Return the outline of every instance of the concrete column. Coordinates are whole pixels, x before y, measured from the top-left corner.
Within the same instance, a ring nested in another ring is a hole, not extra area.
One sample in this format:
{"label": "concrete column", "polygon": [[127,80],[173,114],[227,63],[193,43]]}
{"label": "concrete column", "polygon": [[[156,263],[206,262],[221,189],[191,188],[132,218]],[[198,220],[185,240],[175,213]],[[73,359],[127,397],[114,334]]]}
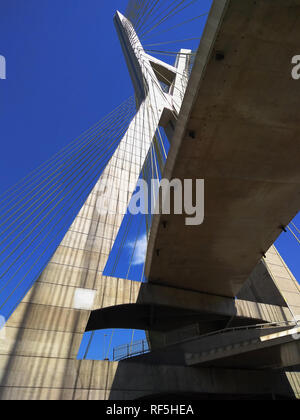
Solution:
{"label": "concrete column", "polygon": [[[112,248],[130,199],[134,190],[152,141],[165,109],[172,115],[172,102],[169,96],[163,93],[149,60],[138,39],[128,28],[131,25],[123,15],[117,14],[119,33],[136,91],[138,110],[126,133],[99,180],[90,194],[43,273],[22,301],[5,326],[5,339],[0,338],[0,398],[42,398],[53,397],[62,398],[75,395],[81,382],[76,376],[81,365],[76,358],[91,309],[121,304],[125,301],[135,302],[137,298],[137,288],[135,284],[121,279],[102,276],[103,271]],[[105,377],[107,365],[99,363],[99,375]],[[103,212],[104,204],[110,204],[109,212]],[[54,389],[61,389],[57,393]],[[102,397],[107,398],[105,392]]]}

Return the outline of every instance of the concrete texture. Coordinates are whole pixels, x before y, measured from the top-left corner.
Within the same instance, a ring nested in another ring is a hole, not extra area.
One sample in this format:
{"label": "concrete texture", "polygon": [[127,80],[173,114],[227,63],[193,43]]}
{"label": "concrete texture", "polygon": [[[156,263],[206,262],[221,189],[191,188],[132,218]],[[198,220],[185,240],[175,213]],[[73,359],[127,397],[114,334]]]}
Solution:
{"label": "concrete texture", "polygon": [[280,370],[300,365],[300,339],[295,338],[300,332],[300,327],[280,331],[280,328],[266,333],[267,329],[259,331],[254,330],[244,331],[234,331],[210,337],[211,344],[201,343],[197,350],[194,344],[194,352],[187,350],[185,357],[187,365],[191,366],[195,365],[221,367],[226,367],[245,369],[260,369],[267,370],[273,369]]}
{"label": "concrete texture", "polygon": [[202,325],[201,331],[206,332],[228,326],[228,322],[238,325],[248,325],[256,323],[290,321],[294,319],[289,308],[285,306],[277,306],[242,300],[235,300],[218,296],[209,295],[178,289],[171,289],[150,284],[142,284],[136,302],[132,303],[123,300],[122,304],[106,307],[92,311],[85,331],[90,331],[108,328],[131,328],[152,331],[167,331],[197,323]]}
{"label": "concrete texture", "polygon": [[[150,282],[219,295],[235,297],[264,253],[269,249],[281,232],[280,226],[287,225],[300,209],[299,187],[300,181],[298,111],[300,107],[300,84],[291,78],[291,59],[298,50],[300,5],[298,0],[254,1],[215,1],[202,39],[172,143],[164,173],[165,178],[205,179],[205,220],[201,226],[185,226],[185,215],[159,215],[154,218],[147,255],[146,274]],[[216,55],[218,51],[224,52],[224,60],[218,60]],[[187,135],[190,129],[196,134],[194,140]]]}
{"label": "concrete texture", "polygon": [[[24,357],[15,357],[14,363],[10,365],[10,375],[6,379],[6,386],[0,389],[2,399],[31,400],[59,399],[68,400],[96,400],[103,399],[118,400],[128,400],[155,395],[161,395],[172,393],[183,395],[193,392],[200,397],[202,393],[221,394],[230,394],[237,396],[244,393],[249,396],[270,395],[293,397],[293,391],[288,382],[284,373],[277,373],[269,374],[265,372],[234,370],[226,369],[206,369],[178,366],[157,366],[128,363],[81,361],[48,358]],[[8,357],[0,356],[0,373],[2,381],[6,374],[5,368]],[[298,375],[290,372],[289,376],[299,381]]]}

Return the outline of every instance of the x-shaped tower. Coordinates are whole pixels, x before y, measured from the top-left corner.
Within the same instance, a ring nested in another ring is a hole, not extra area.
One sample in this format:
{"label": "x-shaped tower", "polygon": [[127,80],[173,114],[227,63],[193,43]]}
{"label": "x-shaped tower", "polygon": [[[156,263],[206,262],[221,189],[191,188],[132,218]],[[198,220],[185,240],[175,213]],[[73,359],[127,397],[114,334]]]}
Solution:
{"label": "x-shaped tower", "polygon": [[[190,50],[181,49],[177,56],[175,66],[170,65],[146,53],[133,26],[130,21],[119,12],[117,12],[114,19],[117,30],[127,64],[135,92],[138,110],[136,115],[129,128],[125,137],[133,134],[143,139],[144,151],[149,148],[158,126],[162,126],[165,130],[170,140],[171,139],[174,129],[178,113],[179,113],[189,77]],[[138,126],[140,132],[136,131]]]}

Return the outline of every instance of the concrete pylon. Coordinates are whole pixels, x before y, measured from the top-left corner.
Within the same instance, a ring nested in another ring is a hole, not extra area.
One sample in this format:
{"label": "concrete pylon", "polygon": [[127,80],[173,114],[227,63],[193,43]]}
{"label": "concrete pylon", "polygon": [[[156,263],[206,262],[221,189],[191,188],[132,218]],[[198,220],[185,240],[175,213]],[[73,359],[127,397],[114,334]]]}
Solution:
{"label": "concrete pylon", "polygon": [[[92,376],[94,367],[99,378],[107,378],[108,362],[78,361],[76,358],[91,309],[119,304],[126,300],[136,301],[139,285],[126,280],[101,276],[123,218],[123,214],[102,214],[97,207],[99,196],[103,190],[103,180],[114,179],[114,186],[108,199],[115,202],[117,209],[126,207],[134,190],[148,151],[158,126],[163,125],[170,136],[180,108],[187,82],[189,60],[187,55],[179,54],[175,68],[152,57],[145,52],[131,24],[121,13],[117,12],[115,22],[135,90],[137,105],[137,113],[107,166],[43,273],[19,305],[6,324],[5,329],[5,338],[0,339],[0,399],[90,399],[89,389],[97,389],[97,398],[103,399],[108,398],[110,384],[113,377],[105,384],[92,384]],[[87,382],[82,383],[82,368],[87,374]],[[161,81],[169,87],[167,93],[162,89]]]}

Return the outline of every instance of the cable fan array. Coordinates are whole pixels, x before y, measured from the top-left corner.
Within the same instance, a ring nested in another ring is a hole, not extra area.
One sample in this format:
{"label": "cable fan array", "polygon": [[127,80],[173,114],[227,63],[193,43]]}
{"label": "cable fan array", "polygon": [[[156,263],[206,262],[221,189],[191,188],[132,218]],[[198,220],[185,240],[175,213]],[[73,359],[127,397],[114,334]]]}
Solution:
{"label": "cable fan array", "polygon": [[[207,18],[212,1],[208,0],[166,0],[162,1],[156,0],[129,0],[126,12],[126,16],[132,23],[146,51],[154,55],[162,55],[166,58],[172,59],[178,52],[180,48],[186,48],[196,50]],[[175,51],[164,50],[165,46],[173,45]],[[161,47],[157,50],[152,48],[154,47]],[[190,54],[195,55],[195,50]]]}
{"label": "cable fan array", "polygon": [[0,314],[7,320],[18,304],[37,279],[43,270],[90,193],[127,130],[130,123],[136,112],[135,98],[131,97],[74,141],[2,195],[0,201]]}

